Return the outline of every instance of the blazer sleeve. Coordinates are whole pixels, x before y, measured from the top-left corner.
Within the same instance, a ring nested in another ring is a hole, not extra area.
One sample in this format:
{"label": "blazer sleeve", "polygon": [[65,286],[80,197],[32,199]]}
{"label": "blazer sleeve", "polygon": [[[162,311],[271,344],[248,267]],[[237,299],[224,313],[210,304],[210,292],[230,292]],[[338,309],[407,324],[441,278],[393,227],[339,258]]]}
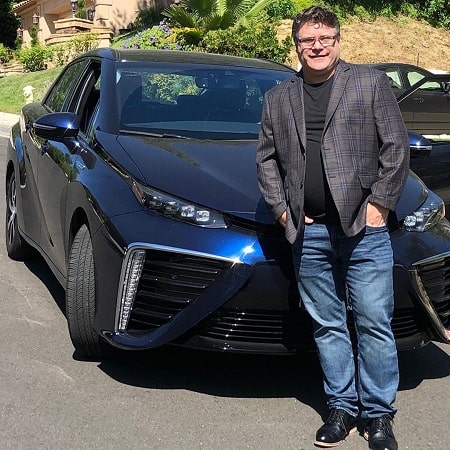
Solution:
{"label": "blazer sleeve", "polygon": [[371,202],[376,203],[390,210],[395,210],[407,177],[409,172],[409,159],[410,155],[408,134],[405,126],[404,121],[395,96],[385,73],[381,72],[376,82],[373,109],[377,132],[380,143],[378,179],[372,186],[371,190],[371,194],[368,199]]}
{"label": "blazer sleeve", "polygon": [[264,98],[261,123],[257,148],[256,157],[257,175],[259,188],[274,218],[278,220],[282,214],[286,211],[287,205],[283,183],[283,177],[280,171],[280,166],[275,144],[273,129],[273,117],[271,117],[271,102],[274,98],[269,93]]}

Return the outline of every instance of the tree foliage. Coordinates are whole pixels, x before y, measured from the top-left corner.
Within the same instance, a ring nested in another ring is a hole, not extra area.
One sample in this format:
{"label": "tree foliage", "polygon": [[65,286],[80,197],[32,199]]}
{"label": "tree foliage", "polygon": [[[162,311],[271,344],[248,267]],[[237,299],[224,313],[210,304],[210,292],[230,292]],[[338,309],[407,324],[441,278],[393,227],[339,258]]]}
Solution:
{"label": "tree foliage", "polygon": [[164,10],[162,14],[170,19],[173,24],[180,27],[197,29],[205,33],[209,31],[222,29],[223,30],[239,24],[245,24],[250,19],[258,16],[274,0],[181,0],[179,4],[173,4]]}
{"label": "tree foliage", "polygon": [[340,18],[344,19],[348,16],[354,15],[368,17],[373,19],[379,16],[389,17],[401,14],[426,21],[433,26],[450,29],[450,0],[411,0],[407,1],[399,0],[326,0],[322,2],[336,12]]}
{"label": "tree foliage", "polygon": [[9,48],[12,49],[16,48],[17,31],[20,23],[18,18],[10,11],[12,7],[15,2],[8,0],[0,0],[0,15],[1,19],[0,36],[0,43]]}

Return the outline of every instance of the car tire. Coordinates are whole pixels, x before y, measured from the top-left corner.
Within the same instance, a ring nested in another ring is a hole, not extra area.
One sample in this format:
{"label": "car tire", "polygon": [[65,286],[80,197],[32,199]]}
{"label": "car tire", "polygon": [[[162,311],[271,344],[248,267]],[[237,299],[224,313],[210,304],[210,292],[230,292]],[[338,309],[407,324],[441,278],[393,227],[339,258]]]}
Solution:
{"label": "car tire", "polygon": [[75,349],[76,356],[82,359],[97,360],[104,359],[112,355],[112,347],[93,329],[93,324],[96,307],[96,296],[95,269],[91,236],[86,225],[82,225],[76,234],[69,252],[66,293],[66,314],[70,336]]}
{"label": "car tire", "polygon": [[5,235],[7,254],[12,259],[21,261],[27,258],[31,252],[31,248],[27,242],[22,237],[19,230],[18,223],[17,194],[15,174],[13,170],[7,181],[6,186],[6,212]]}

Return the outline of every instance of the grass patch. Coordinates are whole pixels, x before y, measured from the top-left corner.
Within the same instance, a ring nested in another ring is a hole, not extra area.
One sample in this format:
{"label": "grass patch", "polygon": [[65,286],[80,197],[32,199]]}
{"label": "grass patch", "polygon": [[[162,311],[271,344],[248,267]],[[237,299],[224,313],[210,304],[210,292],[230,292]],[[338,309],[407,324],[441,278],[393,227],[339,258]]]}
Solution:
{"label": "grass patch", "polygon": [[57,67],[51,69],[35,72],[13,75],[6,77],[0,79],[0,110],[3,112],[13,113],[18,114],[23,106],[24,105],[23,90],[25,86],[30,85],[35,88],[33,92],[35,101],[41,100],[51,84],[62,70],[62,67]]}

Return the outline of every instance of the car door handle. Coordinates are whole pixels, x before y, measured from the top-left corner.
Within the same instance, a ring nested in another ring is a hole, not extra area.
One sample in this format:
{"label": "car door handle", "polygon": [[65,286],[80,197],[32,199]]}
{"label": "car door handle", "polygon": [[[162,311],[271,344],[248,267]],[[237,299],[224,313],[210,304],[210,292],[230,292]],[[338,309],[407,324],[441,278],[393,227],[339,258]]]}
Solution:
{"label": "car door handle", "polygon": [[424,99],[421,97],[415,97],[412,99],[416,102],[420,103],[424,102]]}

